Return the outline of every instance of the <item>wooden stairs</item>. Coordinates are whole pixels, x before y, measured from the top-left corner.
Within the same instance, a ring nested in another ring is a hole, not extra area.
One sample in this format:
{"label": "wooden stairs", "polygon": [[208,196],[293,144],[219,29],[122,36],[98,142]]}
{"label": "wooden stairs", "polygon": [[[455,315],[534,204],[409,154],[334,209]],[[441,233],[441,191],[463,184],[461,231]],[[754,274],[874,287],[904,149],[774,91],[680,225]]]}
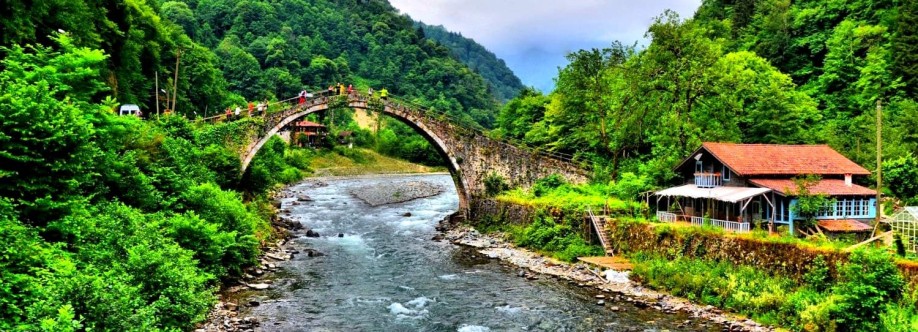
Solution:
{"label": "wooden stairs", "polygon": [[590,220],[594,229],[597,233],[601,243],[607,256],[613,256],[614,252],[607,234],[605,230],[605,224],[608,217],[604,215],[600,215],[598,216],[593,213],[591,209],[587,209],[587,216]]}

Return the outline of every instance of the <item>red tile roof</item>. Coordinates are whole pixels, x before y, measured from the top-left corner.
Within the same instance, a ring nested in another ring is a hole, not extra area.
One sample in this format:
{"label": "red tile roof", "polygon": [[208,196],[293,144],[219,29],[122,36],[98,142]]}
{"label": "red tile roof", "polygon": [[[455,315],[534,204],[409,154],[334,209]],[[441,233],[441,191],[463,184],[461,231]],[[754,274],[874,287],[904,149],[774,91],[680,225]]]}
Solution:
{"label": "red tile roof", "polygon": [[[835,196],[842,195],[860,195],[871,196],[876,195],[876,191],[865,187],[854,184],[850,186],[846,185],[844,180],[840,179],[822,179],[817,183],[809,187],[810,192],[814,194],[818,193]],[[789,179],[748,179],[753,184],[762,187],[771,189],[783,195],[794,195],[797,187],[793,180]]]}
{"label": "red tile roof", "polygon": [[870,175],[869,171],[843,156],[827,145],[785,145],[763,144],[743,144],[706,142],[701,146],[716,158],[736,173],[742,176],[759,175],[802,175],[806,174],[829,175],[841,175],[845,174],[862,175]]}
{"label": "red tile roof", "polygon": [[848,219],[843,219],[839,220],[819,220],[818,225],[825,230],[832,232],[863,232],[870,231],[872,228],[868,225],[863,223],[856,220]]}

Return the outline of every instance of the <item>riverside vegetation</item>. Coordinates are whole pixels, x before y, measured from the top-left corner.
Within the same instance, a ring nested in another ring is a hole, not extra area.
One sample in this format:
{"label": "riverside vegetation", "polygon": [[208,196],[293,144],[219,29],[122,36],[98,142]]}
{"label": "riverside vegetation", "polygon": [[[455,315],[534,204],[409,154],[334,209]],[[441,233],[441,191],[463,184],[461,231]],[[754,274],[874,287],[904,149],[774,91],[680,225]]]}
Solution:
{"label": "riverside vegetation", "polygon": [[0,181],[0,238],[5,244],[0,250],[0,331],[38,331],[116,330],[123,331],[185,330],[203,319],[215,300],[214,292],[223,281],[240,277],[244,269],[256,263],[261,247],[275,236],[269,222],[274,213],[267,195],[278,184],[294,182],[309,174],[311,164],[327,159],[370,165],[379,160],[390,161],[380,169],[387,172],[407,165],[362,149],[336,149],[319,151],[293,149],[276,136],[266,144],[243,175],[238,155],[261,122],[253,118],[213,125],[195,124],[179,116],[163,116],[149,121],[113,115],[110,98],[97,103],[92,97],[106,88],[95,80],[106,56],[100,51],[75,46],[68,35],[55,36],[56,47],[6,48],[0,80],[7,89],[0,98],[5,111],[0,114],[0,130],[6,143],[0,149]]}
{"label": "riverside vegetation", "polygon": [[711,305],[747,315],[760,323],[803,331],[910,331],[918,328],[918,312],[914,262],[897,259],[886,248],[866,248],[847,253],[842,250],[851,244],[825,239],[803,239],[790,236],[774,236],[762,231],[739,235],[728,234],[718,228],[657,224],[645,219],[646,205],[628,200],[609,198],[638,190],[646,183],[626,181],[620,183],[571,185],[554,176],[539,181],[531,190],[510,189],[499,179],[490,179],[489,184],[503,189],[494,189],[496,201],[533,209],[531,221],[500,220],[501,213],[478,220],[478,227],[489,232],[504,232],[513,243],[564,261],[574,261],[578,257],[604,254],[600,247],[590,244],[583,231],[585,209],[605,207],[615,220],[607,224],[607,232],[616,252],[630,258],[634,266],[631,278],[649,287],[684,297],[694,302]]}
{"label": "riverside vegetation", "polygon": [[[273,236],[269,221],[274,213],[266,196],[277,184],[296,181],[305,176],[314,153],[289,148],[279,138],[269,141],[244,174],[240,174],[239,152],[260,123],[256,118],[203,126],[186,120],[252,100],[276,100],[295,95],[305,87],[315,89],[340,81],[387,87],[394,93],[464,118],[467,123],[486,123],[495,106],[482,78],[448,56],[445,48],[427,40],[385,2],[373,2],[372,8],[352,2],[246,1],[171,2],[134,0],[91,3],[82,1],[10,2],[0,17],[0,185],[0,331],[185,331],[204,319],[222,282],[234,279],[255,262],[263,244]],[[399,131],[411,131],[393,124],[382,129],[379,149],[390,155],[435,156],[421,136],[396,138]],[[162,88],[177,98],[175,116],[151,117],[158,97],[153,88],[157,73]],[[119,103],[138,103],[149,119],[115,116],[113,110]],[[177,54],[181,55],[179,82],[172,82]],[[448,88],[435,82],[454,81]]]}

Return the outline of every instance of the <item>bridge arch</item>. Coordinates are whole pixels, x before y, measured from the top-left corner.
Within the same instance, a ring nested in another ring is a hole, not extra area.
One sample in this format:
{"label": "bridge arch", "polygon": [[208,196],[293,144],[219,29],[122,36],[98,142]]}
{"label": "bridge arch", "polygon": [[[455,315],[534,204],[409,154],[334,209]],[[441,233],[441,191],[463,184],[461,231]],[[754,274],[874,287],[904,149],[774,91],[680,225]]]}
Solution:
{"label": "bridge arch", "polygon": [[[367,97],[355,94],[347,97],[345,107],[355,109],[378,112],[392,116],[413,128],[430,142],[433,146],[447,162],[447,166],[455,184],[459,197],[459,211],[468,211],[472,195],[467,177],[463,176],[460,166],[463,158],[452,153],[453,149],[447,142],[447,138],[443,137],[427,125],[424,119],[426,115],[420,111],[394,103],[386,102],[377,105]],[[242,157],[241,172],[245,172],[259,150],[276,134],[284,127],[298,119],[314,113],[325,111],[332,107],[329,103],[341,97],[321,97],[311,100],[307,103],[282,112],[268,115],[265,122],[264,133],[257,141],[247,147]]]}

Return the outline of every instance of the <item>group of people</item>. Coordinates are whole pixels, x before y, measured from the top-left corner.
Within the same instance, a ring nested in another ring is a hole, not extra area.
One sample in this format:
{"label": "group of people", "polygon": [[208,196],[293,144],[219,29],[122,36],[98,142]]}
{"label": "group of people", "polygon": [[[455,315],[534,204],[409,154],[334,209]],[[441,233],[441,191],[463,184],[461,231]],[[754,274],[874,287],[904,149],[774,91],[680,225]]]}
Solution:
{"label": "group of people", "polygon": [[[329,86],[326,96],[340,95],[339,96],[349,95],[349,96],[354,94],[355,90],[352,83],[345,87],[342,83],[336,83],[338,84]],[[309,99],[313,98],[315,95],[307,90],[302,90],[297,97],[297,103],[302,106]],[[388,91],[383,87],[379,92],[378,97],[384,100],[388,100]],[[366,93],[371,97],[376,97],[375,92],[371,86]]]}
{"label": "group of people", "polygon": [[[247,104],[247,114],[250,118],[256,110],[260,113],[267,111],[268,101],[266,100],[256,104],[250,101]],[[233,117],[239,118],[242,112],[242,108],[237,105],[225,108],[225,115],[227,120]]]}

